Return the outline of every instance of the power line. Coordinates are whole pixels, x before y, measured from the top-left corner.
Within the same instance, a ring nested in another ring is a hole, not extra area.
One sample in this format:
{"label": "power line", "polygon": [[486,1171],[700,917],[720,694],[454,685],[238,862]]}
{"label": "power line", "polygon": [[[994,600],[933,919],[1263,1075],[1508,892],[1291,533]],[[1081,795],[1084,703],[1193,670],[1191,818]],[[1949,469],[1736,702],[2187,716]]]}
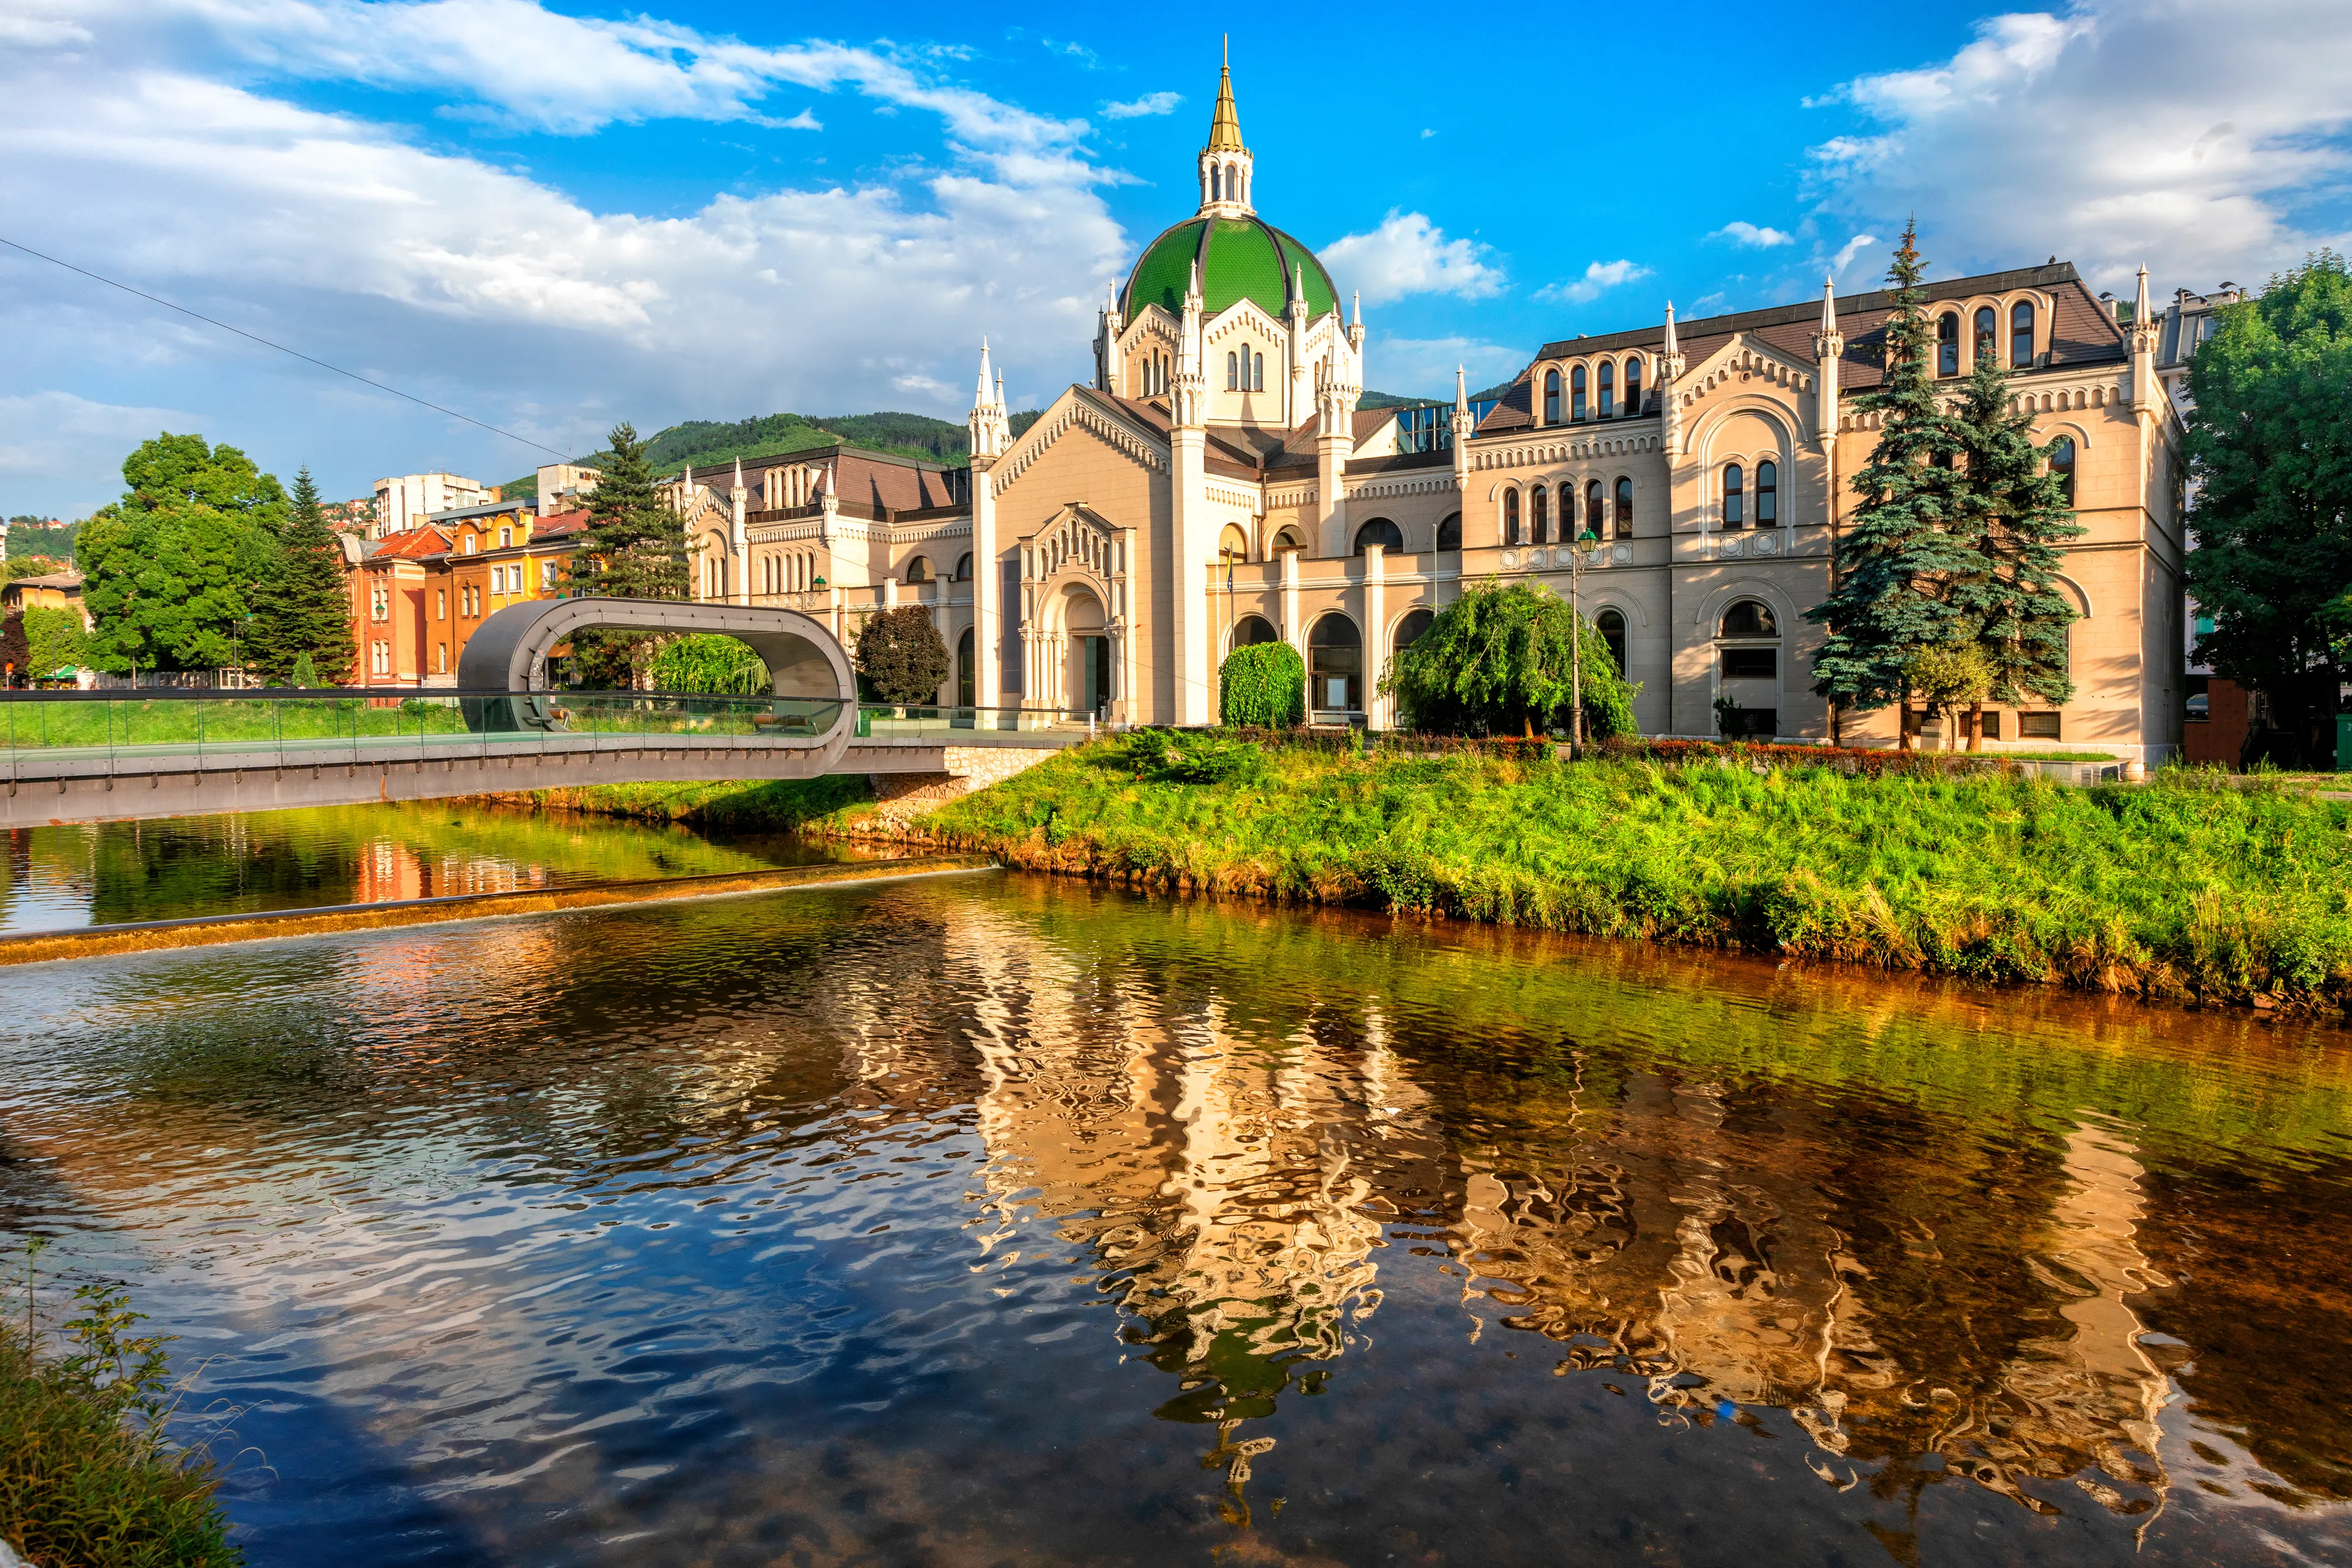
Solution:
{"label": "power line", "polygon": [[257,343],[415,404],[569,461],[569,454],[325,362],[149,293],[1,237],[0,244]]}

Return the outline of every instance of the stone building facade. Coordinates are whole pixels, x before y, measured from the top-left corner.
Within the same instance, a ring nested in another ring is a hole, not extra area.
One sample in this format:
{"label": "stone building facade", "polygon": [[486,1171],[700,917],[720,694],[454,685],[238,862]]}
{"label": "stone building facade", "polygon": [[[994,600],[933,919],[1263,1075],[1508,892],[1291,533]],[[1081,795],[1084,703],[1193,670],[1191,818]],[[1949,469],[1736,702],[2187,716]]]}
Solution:
{"label": "stone building facade", "polygon": [[[1593,535],[1574,592],[1640,689],[1635,713],[1647,733],[1828,739],[1832,716],[1809,686],[1820,631],[1802,614],[1828,594],[1832,546],[1856,503],[1848,483],[1877,437],[1853,400],[1876,384],[1890,296],[1872,292],[1677,323],[1669,304],[1654,325],[1544,344],[1500,397],[1473,406],[1458,374],[1454,405],[1360,410],[1366,328],[1307,247],[1260,219],[1228,76],[1198,163],[1199,206],[1151,242],[1098,313],[1093,384],[1068,387],[1016,438],[983,345],[965,469],[838,449],[747,464],[715,481],[680,475],[672,500],[688,520],[699,595],[808,608],[848,637],[877,609],[925,605],[955,657],[943,703],[1098,713],[1116,722],[1213,723],[1219,663],[1238,643],[1282,637],[1301,649],[1318,717],[1386,727],[1395,716],[1377,685],[1389,659],[1471,582],[1533,580],[1567,595],[1580,535]],[[2154,762],[2179,747],[2183,700],[2180,416],[2157,374],[2159,322],[2141,296],[2129,321],[2055,262],[1927,288],[1939,377],[1958,387],[1984,356],[2008,368],[2040,442],[2056,442],[2085,534],[2065,550],[2064,583],[2082,617],[2072,633],[2073,702],[1988,714],[1992,749],[2080,747]],[[1892,744],[1906,716],[1890,710],[1842,719],[1848,743]]]}

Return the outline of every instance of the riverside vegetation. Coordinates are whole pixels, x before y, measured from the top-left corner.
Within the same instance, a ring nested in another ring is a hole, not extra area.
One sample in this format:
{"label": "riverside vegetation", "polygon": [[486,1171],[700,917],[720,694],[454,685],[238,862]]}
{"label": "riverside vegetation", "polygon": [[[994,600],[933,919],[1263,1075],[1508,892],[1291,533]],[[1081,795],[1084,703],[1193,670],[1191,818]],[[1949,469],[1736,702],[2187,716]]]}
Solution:
{"label": "riverside vegetation", "polygon": [[30,1563],[99,1568],[227,1568],[244,1558],[227,1540],[228,1523],[215,1499],[219,1475],[206,1455],[175,1447],[164,1432],[176,1403],[163,1336],[140,1335],[125,1293],[106,1285],[86,1285],[74,1293],[80,1314],[55,1336],[41,1332],[28,1303],[25,1321],[0,1317],[0,1536]]}
{"label": "riverside vegetation", "polygon": [[[1358,906],[1560,931],[2167,998],[2305,1009],[2352,1005],[2352,816],[2344,806],[2261,780],[2241,786],[2210,771],[2166,770],[2144,785],[2071,788],[2003,771],[1879,753],[1804,762],[1735,748],[1660,758],[1636,746],[1572,763],[1542,746],[1373,751],[1144,731],[1076,748],[919,819],[913,832],[935,844],[989,851],[1012,865],[1160,889]],[[631,786],[542,797],[548,804],[725,826],[856,833],[862,780],[812,784]]]}

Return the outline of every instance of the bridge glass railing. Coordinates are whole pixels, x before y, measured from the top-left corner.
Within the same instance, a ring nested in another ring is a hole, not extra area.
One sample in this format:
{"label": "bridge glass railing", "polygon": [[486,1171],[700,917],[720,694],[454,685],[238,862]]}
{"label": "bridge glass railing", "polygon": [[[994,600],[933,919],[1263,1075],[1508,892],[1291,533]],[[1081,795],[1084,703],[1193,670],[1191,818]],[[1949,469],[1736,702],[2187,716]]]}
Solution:
{"label": "bridge glass railing", "polygon": [[1035,708],[994,708],[897,705],[861,703],[854,733],[858,740],[921,740],[931,737],[952,744],[1033,744],[1041,740],[1066,739],[1094,734],[1108,729],[1108,720],[1097,712]]}
{"label": "bridge glass railing", "polygon": [[625,692],[489,693],[432,691],[389,694],[303,691],[247,693],[142,691],[26,692],[0,695],[0,749],[45,756],[253,752],[289,757],[324,751],[407,750],[483,744],[557,747],[677,739],[814,744],[835,729],[845,704],[829,700]]}

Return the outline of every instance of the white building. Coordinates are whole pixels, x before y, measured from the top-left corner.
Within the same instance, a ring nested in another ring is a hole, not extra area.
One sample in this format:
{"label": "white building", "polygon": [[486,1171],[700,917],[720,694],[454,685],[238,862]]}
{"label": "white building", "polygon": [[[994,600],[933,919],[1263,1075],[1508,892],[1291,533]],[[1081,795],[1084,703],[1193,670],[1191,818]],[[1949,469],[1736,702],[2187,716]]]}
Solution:
{"label": "white building", "polygon": [[380,479],[375,485],[375,516],[369,529],[369,539],[378,539],[421,525],[430,514],[486,503],[495,499],[494,489],[468,479],[443,471]]}

